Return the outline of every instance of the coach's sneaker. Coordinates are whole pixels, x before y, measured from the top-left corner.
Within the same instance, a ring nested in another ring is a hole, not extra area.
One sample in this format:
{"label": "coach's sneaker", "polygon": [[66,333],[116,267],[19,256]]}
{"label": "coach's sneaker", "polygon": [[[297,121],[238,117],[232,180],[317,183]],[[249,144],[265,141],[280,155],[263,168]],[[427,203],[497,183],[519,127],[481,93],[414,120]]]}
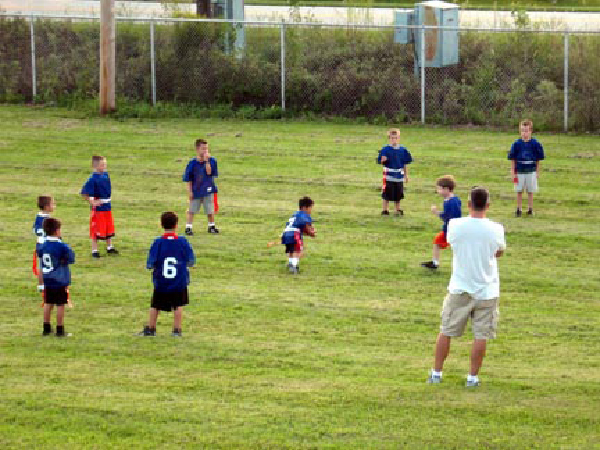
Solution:
{"label": "coach's sneaker", "polygon": [[118,254],[120,253],[115,249],[117,248],[112,247],[111,248],[107,248],[107,254],[119,255]]}
{"label": "coach's sneaker", "polygon": [[521,217],[522,213],[521,209],[517,209],[515,212],[515,217]]}
{"label": "coach's sneaker", "polygon": [[438,268],[440,266],[433,261],[422,262],[421,265],[422,267],[434,270]]}
{"label": "coach's sneaker", "polygon": [[430,375],[425,382],[428,384],[440,384],[442,381],[442,377],[431,374]]}
{"label": "coach's sneaker", "polygon": [[171,336],[176,337],[182,337],[182,333],[181,329],[173,329]]}
{"label": "coach's sneaker", "polygon": [[147,326],[144,326],[144,329],[140,332],[135,335],[140,336],[152,336],[152,337],[156,336],[156,330],[151,328]]}
{"label": "coach's sneaker", "polygon": [[529,208],[527,212],[527,215],[531,216],[533,215],[533,211],[532,208]]}
{"label": "coach's sneaker", "polygon": [[192,228],[190,228],[186,227],[185,231],[185,235],[189,236],[193,236],[194,234]]}
{"label": "coach's sneaker", "polygon": [[381,212],[381,215],[390,215],[389,211],[385,210]]}
{"label": "coach's sneaker", "polygon": [[213,225],[208,227],[208,233],[214,234],[218,234],[219,232],[215,225]]}
{"label": "coach's sneaker", "polygon": [[480,384],[479,380],[467,380],[465,385],[467,388],[471,388],[480,386]]}

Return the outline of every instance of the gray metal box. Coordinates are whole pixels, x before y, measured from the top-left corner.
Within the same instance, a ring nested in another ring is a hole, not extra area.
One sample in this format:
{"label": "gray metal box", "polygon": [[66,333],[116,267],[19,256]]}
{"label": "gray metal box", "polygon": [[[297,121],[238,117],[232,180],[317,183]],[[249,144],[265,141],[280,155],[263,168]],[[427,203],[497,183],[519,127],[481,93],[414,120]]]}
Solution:
{"label": "gray metal box", "polygon": [[[458,48],[459,38],[458,30],[425,29],[425,67],[443,67],[449,65],[457,64],[459,59],[459,52]],[[444,27],[459,27],[459,9],[458,5],[441,1],[434,0],[415,4],[415,25],[437,26]],[[421,30],[414,29],[416,51],[418,56],[419,66],[423,60],[421,53]]]}
{"label": "gray metal box", "polygon": [[394,12],[394,24],[396,28],[394,28],[394,43],[403,44],[407,44],[413,42],[412,30],[406,27],[413,24],[414,20],[414,10],[410,9],[395,9]]}

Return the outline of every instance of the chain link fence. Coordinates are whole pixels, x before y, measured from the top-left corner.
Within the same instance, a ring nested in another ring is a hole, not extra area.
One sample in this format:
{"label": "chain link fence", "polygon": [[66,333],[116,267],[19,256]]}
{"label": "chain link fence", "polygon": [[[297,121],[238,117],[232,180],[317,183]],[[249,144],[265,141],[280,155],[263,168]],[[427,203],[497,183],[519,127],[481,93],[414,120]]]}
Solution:
{"label": "chain link fence", "polygon": [[[600,33],[516,29],[452,29],[458,36],[459,63],[443,67],[420,67],[415,61],[420,54],[419,43],[395,44],[393,26],[239,22],[216,20],[118,18],[116,35],[116,94],[119,101],[146,103],[150,106],[173,104],[203,107],[218,114],[220,110],[271,111],[273,117],[296,114],[346,117],[369,121],[418,122],[451,125],[480,125],[511,126],[526,116],[534,120],[537,129],[591,131],[600,130],[600,103],[596,100],[600,87]],[[87,17],[52,17],[1,15],[0,20],[0,102],[54,102],[61,104],[98,97],[100,20]],[[423,27],[406,27],[413,36],[441,33],[449,28]]]}

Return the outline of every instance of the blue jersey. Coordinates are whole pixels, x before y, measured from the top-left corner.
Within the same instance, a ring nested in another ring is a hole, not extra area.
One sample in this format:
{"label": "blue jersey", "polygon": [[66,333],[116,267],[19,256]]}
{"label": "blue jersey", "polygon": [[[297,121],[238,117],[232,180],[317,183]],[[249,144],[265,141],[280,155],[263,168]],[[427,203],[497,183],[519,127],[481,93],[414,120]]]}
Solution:
{"label": "blue jersey", "polygon": [[296,211],[292,217],[290,217],[282,234],[281,240],[282,244],[290,244],[295,243],[295,234],[298,233],[301,239],[306,226],[312,224],[312,219],[310,215],[303,211]]}
{"label": "blue jersey", "polygon": [[93,172],[86,182],[82,187],[81,194],[101,200],[102,204],[95,208],[96,211],[111,211],[111,183],[110,178],[107,172]]}
{"label": "blue jersey", "polygon": [[33,225],[33,233],[37,236],[36,249],[36,253],[39,248],[41,244],[43,244],[46,236],[43,227],[43,223],[44,219],[50,217],[49,213],[39,212],[36,216]]}
{"label": "blue jersey", "polygon": [[[389,145],[382,148],[377,158],[377,164],[384,164],[384,176],[387,181],[400,182],[404,182],[404,167],[412,162],[412,157],[409,151],[404,147],[395,148]],[[384,163],[380,162],[384,155],[387,159]]]}
{"label": "blue jersey", "polygon": [[71,248],[57,237],[52,236],[48,236],[37,250],[37,254],[41,261],[41,270],[45,287],[50,288],[58,288],[70,285],[71,279],[69,265],[75,263],[75,255]]}
{"label": "blue jersey", "polygon": [[216,158],[210,157],[209,161],[211,168],[211,175],[207,175],[206,170],[206,162],[201,162],[194,158],[187,165],[183,175],[183,182],[192,182],[192,191],[194,198],[202,198],[214,193],[218,192],[217,187],[214,181],[214,178],[218,177],[218,170]]}
{"label": "blue jersey", "polygon": [[461,211],[461,203],[460,199],[456,196],[452,196],[444,200],[443,209],[439,216],[443,221],[442,231],[447,234],[448,223],[452,219],[456,218],[460,218],[462,214]]}
{"label": "blue jersey", "polygon": [[147,269],[153,269],[153,282],[156,291],[163,292],[172,292],[185,290],[190,281],[189,272],[188,268],[194,265],[196,259],[191,246],[184,236],[178,236],[173,233],[168,233],[155,239],[149,251],[147,262]]}
{"label": "blue jersey", "polygon": [[517,173],[530,173],[536,171],[537,161],[544,159],[544,153],[542,145],[534,138],[532,138],[526,142],[521,139],[516,140],[512,145],[508,157],[509,160],[515,160],[516,164],[515,165]]}

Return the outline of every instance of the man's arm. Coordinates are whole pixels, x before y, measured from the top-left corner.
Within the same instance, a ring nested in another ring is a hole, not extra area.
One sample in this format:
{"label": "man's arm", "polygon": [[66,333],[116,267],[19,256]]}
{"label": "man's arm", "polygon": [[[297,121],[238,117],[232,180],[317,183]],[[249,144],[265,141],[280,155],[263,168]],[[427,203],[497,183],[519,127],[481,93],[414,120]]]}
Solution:
{"label": "man's arm", "polygon": [[504,249],[501,249],[496,252],[495,257],[497,258],[501,257],[504,253]]}

